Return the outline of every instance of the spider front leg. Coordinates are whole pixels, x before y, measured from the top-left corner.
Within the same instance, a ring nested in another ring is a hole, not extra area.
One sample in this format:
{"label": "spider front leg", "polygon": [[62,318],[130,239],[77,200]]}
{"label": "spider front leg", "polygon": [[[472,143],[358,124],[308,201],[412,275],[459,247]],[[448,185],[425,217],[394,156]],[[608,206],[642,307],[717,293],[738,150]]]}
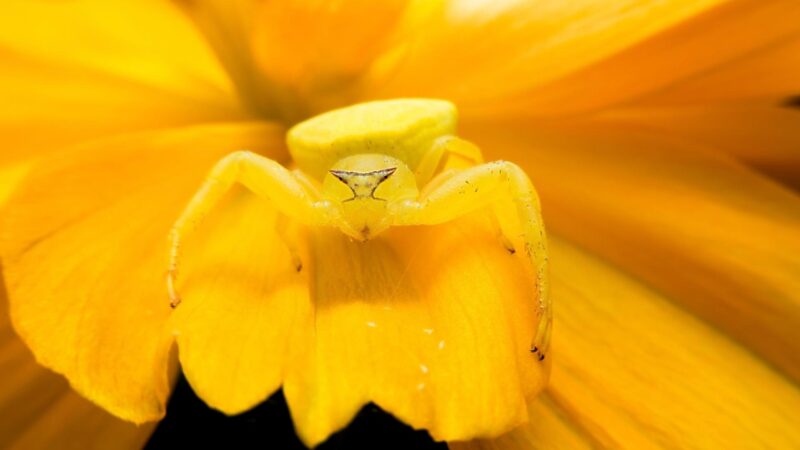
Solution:
{"label": "spider front leg", "polygon": [[336,211],[329,201],[318,201],[319,196],[312,196],[307,185],[294,174],[275,161],[248,151],[237,151],[226,156],[215,165],[201,187],[196,193],[172,228],[170,234],[169,268],[167,274],[167,286],[170,299],[170,306],[176,307],[181,301],[176,288],[176,279],[179,267],[181,244],[182,238],[195,229],[203,219],[235,183],[240,183],[259,196],[270,201],[277,210],[288,218],[309,225],[328,225],[335,221]]}
{"label": "spider front leg", "polygon": [[[449,178],[455,171],[483,164],[483,156],[480,150],[475,144],[455,136],[443,136],[436,140],[428,151],[423,156],[416,170],[416,175],[418,183],[423,186],[421,197],[438,188],[441,183]],[[495,227],[498,231],[498,239],[509,252],[513,254],[515,250],[512,243],[503,232],[496,217],[493,217]]]}
{"label": "spider front leg", "polygon": [[447,222],[484,207],[492,207],[504,234],[508,236],[520,236],[524,245],[524,249],[534,271],[536,284],[538,325],[531,349],[542,361],[549,349],[552,319],[552,313],[549,295],[547,249],[539,199],[529,179],[522,169],[510,162],[498,161],[469,168],[444,175],[433,189],[426,189],[418,201],[404,202],[392,212],[395,225],[433,225]]}

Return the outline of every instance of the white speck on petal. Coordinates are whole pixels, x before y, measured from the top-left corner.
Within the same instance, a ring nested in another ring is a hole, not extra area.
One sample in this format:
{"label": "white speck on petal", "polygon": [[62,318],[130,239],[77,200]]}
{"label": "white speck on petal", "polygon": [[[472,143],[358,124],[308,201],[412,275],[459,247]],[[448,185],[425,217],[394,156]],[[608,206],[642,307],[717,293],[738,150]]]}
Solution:
{"label": "white speck on petal", "polygon": [[424,364],[420,364],[420,370],[425,374],[427,374],[429,372],[429,368],[425,365]]}
{"label": "white speck on petal", "polygon": [[445,345],[445,341],[444,340],[440,340],[438,344],[438,349],[440,350],[444,349]]}
{"label": "white speck on petal", "polygon": [[425,383],[420,383],[417,385],[417,389],[421,391],[422,390],[425,388]]}
{"label": "white speck on petal", "polygon": [[427,328],[423,329],[423,332],[429,335],[432,335],[434,331],[434,329],[430,328]]}
{"label": "white speck on petal", "polygon": [[372,321],[369,321],[365,324],[369,327],[372,328],[376,328],[377,326],[377,324],[376,323]]}

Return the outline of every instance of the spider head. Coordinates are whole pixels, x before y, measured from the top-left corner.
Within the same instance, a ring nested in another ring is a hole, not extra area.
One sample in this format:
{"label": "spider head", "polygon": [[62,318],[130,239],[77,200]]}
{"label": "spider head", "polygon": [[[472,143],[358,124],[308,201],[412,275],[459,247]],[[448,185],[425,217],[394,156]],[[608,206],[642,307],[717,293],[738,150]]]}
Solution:
{"label": "spider head", "polygon": [[358,240],[365,241],[373,237],[391,225],[390,211],[393,203],[414,199],[418,196],[415,176],[402,161],[388,156],[376,154],[359,154],[344,158],[336,163],[323,180],[323,195],[327,200],[340,203],[343,221],[339,227],[346,234]]}

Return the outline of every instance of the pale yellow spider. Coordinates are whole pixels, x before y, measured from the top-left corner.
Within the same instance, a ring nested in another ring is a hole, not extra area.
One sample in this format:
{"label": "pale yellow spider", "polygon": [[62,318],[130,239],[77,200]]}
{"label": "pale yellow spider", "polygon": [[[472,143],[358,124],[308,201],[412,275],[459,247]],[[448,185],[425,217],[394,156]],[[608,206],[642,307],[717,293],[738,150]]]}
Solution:
{"label": "pale yellow spider", "polygon": [[[537,295],[538,326],[531,349],[542,361],[548,349],[552,317],[548,292],[546,241],[538,197],[526,174],[512,162],[500,161],[483,164],[480,150],[471,143],[454,136],[457,115],[455,107],[447,101],[421,99],[401,99],[364,103],[323,114],[292,127],[287,136],[289,151],[299,170],[291,171],[274,161],[249,151],[235,151],[219,161],[172,228],[170,259],[167,281],[171,307],[176,307],[181,302],[175,287],[182,236],[192,230],[237,181],[270,202],[283,215],[307,226],[332,226],[356,240],[367,241],[391,226],[441,224],[488,206],[494,211],[501,241],[512,254],[515,250],[507,235],[518,238],[533,269]],[[446,163],[450,157],[470,161],[466,168],[448,169]],[[295,255],[297,270],[303,266]]]}

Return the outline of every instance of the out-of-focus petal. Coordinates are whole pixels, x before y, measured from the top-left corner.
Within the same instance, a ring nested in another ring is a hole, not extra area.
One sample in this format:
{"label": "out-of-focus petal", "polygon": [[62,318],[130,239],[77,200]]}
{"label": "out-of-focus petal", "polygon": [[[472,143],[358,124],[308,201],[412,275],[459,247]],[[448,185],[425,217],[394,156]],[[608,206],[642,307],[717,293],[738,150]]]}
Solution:
{"label": "out-of-focus petal", "polygon": [[[800,3],[793,0],[743,0],[729,2],[706,11],[639,42],[628,42],[629,48],[616,48],[593,61],[546,83],[537,83],[525,92],[509,96],[493,105],[485,104],[474,113],[485,115],[520,115],[546,117],[588,113],[609,108],[616,105],[632,103],[694,78],[701,78],[710,72],[723,73],[724,67],[741,61],[754,60],[754,68],[761,59],[765,67],[793,67],[791,62],[778,63],[770,53],[795,41],[800,28]],[[753,83],[761,88],[746,88],[741,91],[744,97],[757,91],[767,92],[768,81]],[[797,81],[785,82],[775,85],[773,89],[796,86]],[[537,78],[539,71],[532,68],[528,76]],[[493,83],[505,85],[508,81],[498,77]],[[726,86],[720,85],[715,92],[721,96]],[[727,86],[728,95],[738,87]],[[569,60],[572,55],[560,54],[562,58]],[[643,20],[659,22],[648,17],[642,16]],[[608,2],[602,2],[604,10],[608,10]],[[600,41],[594,45],[603,46],[606,42]],[[763,58],[759,56],[759,52],[766,52]],[[538,70],[550,71],[537,66]],[[780,81],[781,76],[772,76]]]}
{"label": "out-of-focus petal", "polygon": [[485,213],[435,227],[392,228],[382,237],[365,243],[353,242],[337,230],[312,229],[308,264],[315,312],[303,348],[299,350],[301,364],[290,370],[283,388],[299,435],[309,445],[317,444],[347,424],[364,404],[371,401],[413,427],[427,429],[436,440],[458,440],[495,436],[527,420],[526,402],[542,388],[549,358],[542,363],[529,349],[535,326],[534,289],[522,255],[510,255],[499,242]]}
{"label": "out-of-focus petal", "polygon": [[0,166],[0,207],[6,201],[18,184],[30,170],[31,162],[26,161],[12,164]]}
{"label": "out-of-focus petal", "polygon": [[684,142],[642,132],[634,127],[612,126],[608,123],[534,129],[533,124],[464,127],[467,134],[483,148],[489,159],[504,158],[515,161],[527,170],[541,194],[549,228],[612,260],[663,291],[694,312],[730,333],[793,377],[800,378],[800,364],[795,355],[800,352],[800,277],[800,200],[796,194],[721,155]]}
{"label": "out-of-focus petal", "polygon": [[[560,1],[478,0],[453,0],[438,2],[417,2],[401,29],[401,43],[383,63],[374,67],[368,95],[375,97],[428,96],[447,98],[465,108],[484,107],[487,102],[545,85],[604,61],[613,55],[659,32],[674,26],[725,1],[720,0],[618,1],[613,6],[603,0]],[[571,92],[565,88],[548,95],[555,96]]]}
{"label": "out-of-focus petal", "polygon": [[176,368],[169,358],[173,338],[166,325],[170,312],[165,287],[167,235],[171,225],[211,165],[225,153],[242,148],[274,152],[282,148],[282,130],[272,125],[252,124],[247,125],[207,126],[172,131],[144,133],[86,144],[39,161],[4,207],[0,248],[14,326],[41,364],[65,375],[76,390],[118,416],[138,423],[161,418],[170,388],[169,374]]}
{"label": "out-of-focus petal", "polygon": [[636,101],[636,106],[649,106],[716,105],[734,103],[780,103],[788,96],[800,95],[800,40],[796,37],[786,42],[781,42],[764,50],[743,56],[706,73],[701,73],[684,81],[655,92]]}
{"label": "out-of-focus petal", "polygon": [[707,145],[731,155],[751,166],[794,187],[800,187],[800,110],[788,107],[751,105],[743,106],[695,106],[615,110],[603,115],[603,119],[641,125],[669,135],[682,138]]}
{"label": "out-of-focus petal", "polygon": [[[29,61],[12,55],[0,60],[0,95],[4,100],[0,105],[0,162],[6,163],[28,159],[38,154],[55,151],[71,144],[120,133],[237,119],[243,115],[232,101],[223,96],[212,99],[202,95],[188,97],[137,83],[82,69],[56,68],[45,63]],[[53,76],[54,69],[59,71],[58,78]]]}
{"label": "out-of-focus petal", "polygon": [[115,133],[238,118],[243,115],[231,93],[229,84],[202,39],[183,16],[171,6],[160,6],[155,2],[107,2],[88,0],[66,2],[12,1],[3,4],[4,12],[0,20],[0,107],[1,160],[26,158],[39,151],[53,150],[86,139]]}
{"label": "out-of-focus petal", "polygon": [[11,450],[29,450],[68,449],[81,450],[86,449],[103,450],[112,448],[133,450],[143,448],[156,424],[137,425],[123,421],[85,399],[75,392],[62,380],[54,380],[51,376],[50,382],[59,382],[63,390],[62,395],[45,410],[36,415],[36,419],[11,435],[13,442],[7,448]]}
{"label": "out-of-focus petal", "polygon": [[402,17],[409,0],[352,0],[333,2],[314,0],[294,0],[290,1],[265,1],[259,11],[253,37],[254,53],[259,66],[266,76],[313,104],[307,106],[312,112],[321,112],[354,99],[356,83],[362,74],[382,52],[386,51],[395,30]]}
{"label": "out-of-focus petal", "polygon": [[253,55],[251,36],[260,1],[256,0],[173,0],[172,3],[179,7],[195,25],[216,55],[228,76],[231,80],[241,102],[247,109],[264,117],[278,118],[292,115],[296,107],[290,103],[295,99],[289,92],[285,92],[265,77],[260,74]]}
{"label": "out-of-focus petal", "polygon": [[598,442],[588,433],[575,424],[570,416],[556,404],[547,390],[529,405],[529,423],[521,426],[508,433],[493,439],[483,439],[461,442],[448,442],[448,447],[452,450],[538,450],[563,449],[577,450],[586,449],[594,449],[599,447]]}
{"label": "out-of-focus petal", "polygon": [[577,426],[591,433],[607,448],[790,448],[800,443],[800,430],[794,425],[800,405],[800,391],[794,383],[710,324],[704,323],[666,298],[620,272],[617,268],[558,239],[552,241],[553,295],[561,301],[555,312],[553,379],[549,391]]}
{"label": "out-of-focus petal", "polygon": [[360,79],[365,71],[393,42],[398,24],[404,17],[409,0],[391,0],[385,1],[351,0],[332,2],[313,0],[278,1],[274,0],[211,0],[207,1],[175,0],[192,17],[220,58],[247,106],[266,116],[292,122],[335,107],[352,103],[357,97]]}
{"label": "out-of-focus petal", "polygon": [[168,2],[127,0],[108,2],[100,0],[74,0],[67,2],[59,2],[36,0],[8,0],[3,3],[4,13],[0,19],[0,46],[5,52],[48,63],[54,71],[49,74],[56,79],[58,68],[74,68],[91,69],[112,77],[139,83],[171,92],[192,95],[228,89],[228,82],[202,37],[180,11]]}

